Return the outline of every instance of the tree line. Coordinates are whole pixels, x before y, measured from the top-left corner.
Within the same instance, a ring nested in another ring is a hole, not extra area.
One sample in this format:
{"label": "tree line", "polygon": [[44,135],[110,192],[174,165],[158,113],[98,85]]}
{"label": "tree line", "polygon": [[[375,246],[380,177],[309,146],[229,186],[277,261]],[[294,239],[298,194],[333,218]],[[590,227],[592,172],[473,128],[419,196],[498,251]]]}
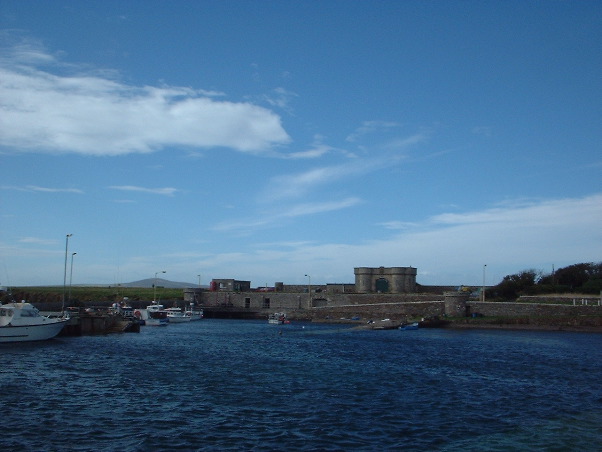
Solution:
{"label": "tree line", "polygon": [[524,270],[519,273],[505,276],[499,284],[488,289],[486,293],[488,298],[515,299],[522,295],[533,295],[557,293],[559,294],[566,293],[599,294],[602,290],[602,262],[597,263],[580,263],[561,268],[547,274],[533,269]]}

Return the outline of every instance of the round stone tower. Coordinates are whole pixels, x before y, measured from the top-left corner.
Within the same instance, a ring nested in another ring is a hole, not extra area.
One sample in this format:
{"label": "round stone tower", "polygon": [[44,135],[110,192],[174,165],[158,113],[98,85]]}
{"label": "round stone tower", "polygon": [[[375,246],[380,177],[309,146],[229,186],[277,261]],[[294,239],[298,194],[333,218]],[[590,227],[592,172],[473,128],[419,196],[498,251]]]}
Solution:
{"label": "round stone tower", "polygon": [[355,285],[357,293],[369,293],[373,291],[372,286],[372,268],[366,267],[359,267],[354,269],[355,279]]}
{"label": "round stone tower", "polygon": [[416,284],[416,279],[417,269],[412,267],[392,267],[390,270],[392,278],[392,293],[411,293],[415,292]]}

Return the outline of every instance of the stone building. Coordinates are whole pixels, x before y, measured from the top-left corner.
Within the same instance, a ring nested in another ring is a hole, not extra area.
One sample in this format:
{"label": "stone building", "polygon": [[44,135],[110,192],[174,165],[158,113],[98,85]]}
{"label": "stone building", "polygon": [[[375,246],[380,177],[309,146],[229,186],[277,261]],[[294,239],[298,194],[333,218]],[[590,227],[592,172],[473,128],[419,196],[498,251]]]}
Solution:
{"label": "stone building", "polygon": [[226,291],[243,292],[250,291],[251,281],[243,281],[232,279],[212,279],[210,286],[210,291]]}
{"label": "stone building", "polygon": [[379,267],[377,268],[363,267],[354,268],[355,280],[355,288],[357,293],[413,293],[416,289],[416,281],[417,269],[412,267]]}

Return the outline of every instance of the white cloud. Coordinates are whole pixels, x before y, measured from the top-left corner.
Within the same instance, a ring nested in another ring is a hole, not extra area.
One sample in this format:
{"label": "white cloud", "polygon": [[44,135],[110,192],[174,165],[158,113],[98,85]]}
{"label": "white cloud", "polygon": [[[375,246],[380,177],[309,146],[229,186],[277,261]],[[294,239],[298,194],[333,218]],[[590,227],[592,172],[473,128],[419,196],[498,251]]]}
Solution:
{"label": "white cloud", "polygon": [[277,154],[283,158],[292,159],[313,159],[321,157],[329,153],[335,153],[351,158],[357,157],[356,155],[348,150],[334,147],[323,143],[324,138],[322,135],[318,134],[314,136],[314,140],[310,147],[306,150],[297,152],[293,152],[285,154]]}
{"label": "white cloud", "polygon": [[136,186],[111,186],[107,188],[117,190],[135,192],[139,192],[153,194],[163,195],[168,196],[172,196],[180,190],[171,187],[157,188],[148,188]]}
{"label": "white cloud", "polygon": [[547,270],[555,263],[556,268],[582,262],[599,262],[602,254],[602,193],[584,198],[550,200],[486,210],[456,215],[441,214],[414,225],[393,221],[384,226],[406,226],[388,238],[370,239],[361,244],[339,243],[292,243],[286,250],[279,244],[262,244],[261,252],[240,255],[228,270],[244,275],[245,279],[262,281],[269,276],[257,272],[269,269],[273,273],[283,261],[287,262],[287,272],[302,275],[309,272],[317,282],[353,282],[353,266],[413,266],[418,268],[418,282],[424,284],[476,285],[481,282],[483,264],[487,264],[487,284],[497,284],[507,274],[512,274],[527,268]]}
{"label": "white cloud", "polygon": [[72,188],[59,188],[43,187],[32,185],[27,185],[22,187],[16,186],[4,186],[0,187],[0,189],[7,190],[13,190],[31,192],[58,193],[72,193],[81,194],[85,193],[80,189]]}
{"label": "white cloud", "polygon": [[261,201],[268,202],[289,198],[298,198],[303,196],[309,191],[317,188],[323,185],[337,181],[345,177],[368,173],[376,169],[388,166],[391,163],[384,160],[374,159],[370,161],[351,160],[339,165],[318,167],[296,174],[288,174],[276,176],[269,181],[267,186],[261,195]]}
{"label": "white cloud", "polygon": [[296,93],[289,91],[282,87],[278,87],[269,94],[264,96],[264,100],[273,107],[278,107],[289,113],[292,113],[292,109],[290,106],[292,99],[298,96]]}
{"label": "white cloud", "polygon": [[[505,203],[503,206],[478,212],[471,212],[460,214],[443,214],[435,216],[431,220],[433,224],[452,225],[462,225],[485,224],[492,227],[500,224],[507,228],[517,226],[521,227],[539,225],[545,229],[546,223],[541,224],[543,219],[556,227],[563,225],[574,225],[575,217],[583,215],[585,211],[594,214],[602,212],[602,196],[594,195],[579,200],[571,199],[545,200],[518,200],[513,203]],[[587,225],[592,219],[591,215],[587,218],[579,220]]]}
{"label": "white cloud", "polygon": [[346,141],[351,142],[355,142],[362,137],[366,135],[387,130],[394,129],[400,127],[400,124],[390,121],[373,120],[369,121],[364,121],[361,126],[356,129],[353,133],[346,137]]}
{"label": "white cloud", "polygon": [[181,87],[130,86],[107,77],[105,73],[64,75],[39,69],[35,64],[55,62],[53,58],[39,49],[23,46],[0,59],[0,146],[15,152],[67,152],[91,155],[114,155],[151,152],[172,145],[195,148],[228,147],[239,151],[252,152],[265,151],[276,145],[289,142],[289,137],[281,125],[280,117],[269,110],[249,103],[218,101],[210,98],[222,94]]}
{"label": "white cloud", "polygon": [[295,217],[327,212],[338,210],[355,206],[362,201],[358,198],[351,197],[340,201],[315,203],[307,203],[296,205],[291,207],[278,216],[287,217]]}
{"label": "white cloud", "polygon": [[[581,262],[599,262],[602,255],[602,193],[582,198],[521,202],[500,207],[450,216],[443,214],[424,219],[420,224],[410,225],[385,237],[380,229],[362,243],[346,243],[342,235],[339,242],[301,241],[262,243],[234,253],[215,253],[203,248],[203,255],[186,257],[174,250],[173,256],[160,259],[173,280],[189,280],[190,267],[199,268],[204,278],[228,277],[252,281],[255,286],[266,282],[281,281],[292,284],[304,282],[303,274],[310,274],[315,283],[354,282],[353,268],[361,266],[413,266],[418,268],[418,280],[419,284],[456,285],[479,285],[482,281],[483,264],[487,264],[487,284],[497,284],[505,275],[532,268],[550,271],[553,264],[557,268]],[[45,249],[32,250],[25,246],[11,248],[0,242],[0,256],[14,263],[22,259],[36,263],[22,273],[11,275],[11,279],[27,281],[32,273],[46,274],[48,266],[52,267],[64,252],[59,246],[51,252]],[[130,276],[141,272],[140,267],[149,266],[148,273],[155,271],[156,256],[148,256],[142,261],[131,258],[121,265],[121,270]],[[80,279],[101,283],[99,275],[114,275],[114,262],[88,270],[88,275],[81,274]],[[255,226],[241,221],[241,229]],[[63,278],[59,265],[55,280]],[[391,226],[395,226],[401,220],[391,220]],[[107,282],[114,281],[106,276]]]}
{"label": "white cloud", "polygon": [[384,229],[397,230],[404,230],[410,228],[416,227],[417,225],[416,223],[400,221],[387,221],[389,222],[377,223],[377,226],[380,226],[386,228]]}
{"label": "white cloud", "polygon": [[19,240],[20,243],[32,244],[47,245],[54,245],[57,243],[56,240],[52,240],[39,238],[35,237],[24,237]]}
{"label": "white cloud", "polygon": [[291,159],[311,159],[318,158],[326,154],[334,149],[330,146],[322,144],[318,144],[313,146],[308,150],[286,154],[285,157]]}
{"label": "white cloud", "polygon": [[221,231],[244,231],[245,234],[249,234],[252,230],[273,226],[279,223],[283,219],[312,215],[334,211],[352,207],[362,202],[359,198],[350,197],[339,201],[324,202],[308,203],[304,203],[290,206],[286,209],[282,210],[277,214],[273,214],[262,219],[235,221],[237,222],[222,222],[213,229]]}
{"label": "white cloud", "polygon": [[401,149],[402,150],[414,145],[425,142],[428,138],[428,134],[424,132],[420,132],[408,137],[398,138],[393,139],[386,143],[385,147],[389,149],[397,150]]}

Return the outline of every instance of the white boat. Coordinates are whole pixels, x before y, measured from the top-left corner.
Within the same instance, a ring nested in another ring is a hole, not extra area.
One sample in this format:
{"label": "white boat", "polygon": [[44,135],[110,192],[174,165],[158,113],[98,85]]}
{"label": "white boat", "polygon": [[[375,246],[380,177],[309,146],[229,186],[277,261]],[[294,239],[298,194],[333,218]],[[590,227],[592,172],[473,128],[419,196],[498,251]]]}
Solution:
{"label": "white boat", "polygon": [[269,315],[268,319],[268,323],[271,324],[289,324],[290,322],[287,318],[286,313],[274,313]]}
{"label": "white boat", "polygon": [[144,323],[149,326],[165,326],[169,323],[168,314],[163,305],[157,304],[154,302],[147,307],[147,318]]}
{"label": "white boat", "polygon": [[173,307],[174,308],[169,308],[165,309],[169,323],[181,323],[190,322],[192,318],[184,312],[179,308]]}
{"label": "white boat", "polygon": [[190,303],[190,308],[185,310],[185,315],[189,316],[191,320],[191,321],[200,320],[203,318],[204,312],[202,309],[195,309],[194,307],[194,303]]}
{"label": "white boat", "polygon": [[38,309],[29,303],[22,302],[20,303],[9,303],[4,305],[0,305],[0,343],[40,341],[51,339],[58,335],[70,318],[65,317],[53,318],[41,315]]}

